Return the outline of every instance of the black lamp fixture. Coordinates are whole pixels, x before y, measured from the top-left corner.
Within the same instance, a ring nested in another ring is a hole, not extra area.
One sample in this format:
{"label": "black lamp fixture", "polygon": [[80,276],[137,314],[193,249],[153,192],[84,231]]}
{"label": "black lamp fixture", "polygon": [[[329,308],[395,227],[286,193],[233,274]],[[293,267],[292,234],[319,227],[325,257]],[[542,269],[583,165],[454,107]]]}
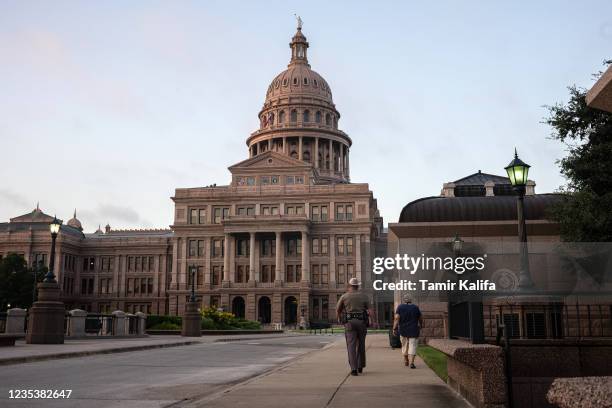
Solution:
{"label": "black lamp fixture", "polygon": [[456,255],[460,254],[462,250],[464,241],[460,238],[458,234],[456,232],[455,236],[451,242],[453,252]]}
{"label": "black lamp fixture", "polygon": [[54,216],[54,218],[49,227],[52,239],[51,248],[51,252],[49,262],[49,269],[44,279],[44,283],[57,283],[56,278],[54,273],[55,255],[56,240],[61,226],[61,221]]}
{"label": "black lamp fixture", "polygon": [[534,285],[530,275],[528,254],[527,239],[524,205],[524,199],[530,166],[521,160],[518,156],[516,148],[514,158],[505,169],[512,185],[517,193],[517,206],[518,232],[521,268],[519,278],[519,289],[528,289],[533,287]]}

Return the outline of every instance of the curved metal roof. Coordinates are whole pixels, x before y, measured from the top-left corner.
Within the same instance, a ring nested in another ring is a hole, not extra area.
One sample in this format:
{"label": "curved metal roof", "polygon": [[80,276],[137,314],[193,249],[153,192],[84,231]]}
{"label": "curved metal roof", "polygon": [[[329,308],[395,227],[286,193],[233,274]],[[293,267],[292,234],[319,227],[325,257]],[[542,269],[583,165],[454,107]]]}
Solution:
{"label": "curved metal roof", "polygon": [[[517,220],[516,196],[468,197],[443,197],[437,196],[418,199],[406,205],[401,212],[399,222],[442,222],[465,221],[492,221]],[[525,196],[525,218],[531,220],[546,219],[546,209],[561,200],[562,194],[540,194],[536,195]]]}

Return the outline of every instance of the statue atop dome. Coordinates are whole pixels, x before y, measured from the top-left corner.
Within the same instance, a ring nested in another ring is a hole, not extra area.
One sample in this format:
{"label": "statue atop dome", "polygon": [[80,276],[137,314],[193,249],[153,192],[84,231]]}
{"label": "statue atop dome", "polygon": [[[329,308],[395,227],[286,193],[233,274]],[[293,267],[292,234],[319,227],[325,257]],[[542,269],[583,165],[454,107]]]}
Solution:
{"label": "statue atop dome", "polygon": [[297,29],[300,30],[302,29],[303,22],[301,18],[301,17],[296,14],[293,15],[296,17],[297,23]]}

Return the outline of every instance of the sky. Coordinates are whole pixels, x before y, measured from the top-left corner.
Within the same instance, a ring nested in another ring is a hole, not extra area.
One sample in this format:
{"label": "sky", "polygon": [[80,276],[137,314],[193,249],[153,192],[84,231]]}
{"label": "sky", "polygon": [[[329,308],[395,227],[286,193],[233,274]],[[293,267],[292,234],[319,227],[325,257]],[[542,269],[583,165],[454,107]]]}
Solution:
{"label": "sky", "polygon": [[42,211],[68,221],[75,209],[87,233],[109,223],[114,228],[167,228],[172,222],[174,189],[230,182],[229,166],[249,157],[245,139],[260,125],[257,117],[270,81],[288,65],[290,54],[288,43],[296,30],[295,12],[303,18],[303,32],[310,42],[309,63],[330,84],[337,109],[342,115],[338,125],[353,139],[350,164],[352,182],[368,182],[386,223],[397,222],[402,206],[421,197],[440,194],[442,184],[479,171],[501,175],[517,147],[520,157],[532,166],[530,176],[536,183],[536,193],[552,192],[565,183],[555,162],[566,154],[563,144],[550,139],[551,130],[544,122],[547,105],[567,101],[569,84],[589,88],[603,61],[612,57],[612,1],[434,1],[430,2],[290,1],[16,1],[0,0],[0,223],[32,210],[39,201]]}

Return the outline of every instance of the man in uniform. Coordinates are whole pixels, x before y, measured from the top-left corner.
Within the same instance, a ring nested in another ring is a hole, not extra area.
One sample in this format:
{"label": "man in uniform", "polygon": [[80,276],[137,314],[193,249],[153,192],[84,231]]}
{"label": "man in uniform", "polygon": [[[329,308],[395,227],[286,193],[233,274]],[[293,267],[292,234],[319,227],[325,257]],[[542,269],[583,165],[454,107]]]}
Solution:
{"label": "man in uniform", "polygon": [[366,294],[359,291],[360,282],[355,278],[350,279],[347,293],[343,294],[338,301],[336,309],[337,318],[340,323],[344,324],[348,355],[349,362],[351,370],[351,375],[356,376],[361,373],[366,365],[365,344],[365,340],[367,332],[367,328],[371,320],[369,300]]}

